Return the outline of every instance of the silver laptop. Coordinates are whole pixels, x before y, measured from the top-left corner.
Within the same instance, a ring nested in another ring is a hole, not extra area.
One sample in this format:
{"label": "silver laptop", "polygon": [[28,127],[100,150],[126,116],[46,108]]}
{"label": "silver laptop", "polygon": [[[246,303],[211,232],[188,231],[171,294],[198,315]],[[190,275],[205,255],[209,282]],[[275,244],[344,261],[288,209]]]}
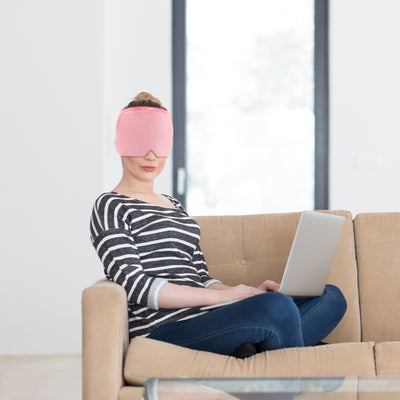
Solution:
{"label": "silver laptop", "polygon": [[322,294],[326,284],[336,251],[343,228],[346,217],[311,211],[304,211],[301,216],[293,242],[281,283],[280,290],[281,293],[295,297],[312,296],[318,296]]}

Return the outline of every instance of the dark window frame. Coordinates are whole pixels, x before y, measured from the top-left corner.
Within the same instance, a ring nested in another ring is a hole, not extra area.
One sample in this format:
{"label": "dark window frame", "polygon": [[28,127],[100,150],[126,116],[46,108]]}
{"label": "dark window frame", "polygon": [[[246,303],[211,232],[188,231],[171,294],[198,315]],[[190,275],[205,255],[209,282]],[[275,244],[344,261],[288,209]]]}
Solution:
{"label": "dark window frame", "polygon": [[[314,42],[314,101],[315,123],[315,159],[314,208],[321,210],[329,208],[329,0],[314,0],[314,21],[315,25]],[[187,184],[186,139],[186,83],[187,79],[186,62],[186,0],[172,0],[172,35],[173,41],[172,45],[173,53],[172,61],[173,81],[173,103],[174,141],[173,164],[173,195],[186,207]]]}
{"label": "dark window frame", "polygon": [[315,209],[329,209],[329,0],[315,0],[314,5],[315,20],[314,49],[314,101],[315,123],[315,181],[314,188]]}

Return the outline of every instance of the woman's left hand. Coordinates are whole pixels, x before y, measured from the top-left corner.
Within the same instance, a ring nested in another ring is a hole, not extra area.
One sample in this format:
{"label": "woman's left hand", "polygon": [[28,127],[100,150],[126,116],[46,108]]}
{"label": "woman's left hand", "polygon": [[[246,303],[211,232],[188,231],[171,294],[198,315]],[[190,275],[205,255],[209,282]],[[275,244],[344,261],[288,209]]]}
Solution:
{"label": "woman's left hand", "polygon": [[281,285],[271,280],[267,280],[262,283],[262,284],[258,286],[258,289],[260,289],[266,292],[268,291],[272,291],[275,292],[279,291],[280,286]]}

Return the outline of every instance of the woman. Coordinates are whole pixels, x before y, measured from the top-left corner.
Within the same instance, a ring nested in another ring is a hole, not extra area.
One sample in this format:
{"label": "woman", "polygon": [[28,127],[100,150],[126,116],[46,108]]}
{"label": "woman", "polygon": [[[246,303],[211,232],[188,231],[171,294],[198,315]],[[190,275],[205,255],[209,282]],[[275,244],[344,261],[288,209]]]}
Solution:
{"label": "woman", "polygon": [[[172,146],[172,123],[168,112],[157,99],[147,93],[140,93],[120,113],[117,124],[116,147],[122,158],[123,172],[122,179],[112,191],[100,195],[94,205],[91,221],[91,240],[104,266],[106,277],[122,285],[127,293],[129,316],[130,339],[140,335],[195,349],[243,357],[262,351],[287,347],[315,345],[328,335],[339,322],[346,311],[346,301],[338,288],[328,285],[321,296],[295,301],[290,297],[279,293],[279,284],[268,279],[257,287],[242,285],[231,287],[209,277],[205,261],[199,245],[200,229],[195,220],[190,218],[178,200],[170,196],[155,193],[153,187],[155,178],[161,173]],[[209,306],[232,301],[237,302],[205,311],[200,306]]]}

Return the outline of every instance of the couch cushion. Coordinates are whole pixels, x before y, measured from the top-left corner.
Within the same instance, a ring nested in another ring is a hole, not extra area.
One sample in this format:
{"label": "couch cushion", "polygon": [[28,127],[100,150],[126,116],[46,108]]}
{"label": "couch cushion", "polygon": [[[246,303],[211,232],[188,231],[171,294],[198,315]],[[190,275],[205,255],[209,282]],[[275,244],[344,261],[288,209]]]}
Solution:
{"label": "couch cushion", "polygon": [[[268,278],[280,282],[282,277],[300,217],[301,213],[288,213],[286,214],[271,214],[236,216],[219,216],[195,217],[201,227],[201,240],[200,244],[206,259],[210,275],[229,285],[236,285],[240,283],[256,286]],[[347,211],[326,211],[329,213],[346,216],[346,220],[336,254],[328,282],[338,286],[343,292],[349,305],[346,314],[338,327],[324,340],[329,343],[360,342],[360,318],[357,273],[355,257],[353,225],[351,213]]]}
{"label": "couch cushion", "polygon": [[202,351],[197,351],[151,339],[138,337],[133,340],[129,346],[124,369],[124,376],[127,382],[132,385],[142,385],[147,377],[165,378],[170,377],[187,377],[191,378],[216,377],[311,376],[343,376],[350,375],[375,376],[375,371],[373,343],[355,343],[337,344],[300,348],[291,348],[264,352],[243,360]]}
{"label": "couch cushion", "polygon": [[400,287],[398,283],[400,279],[400,213],[370,213],[357,215],[354,222],[359,279],[360,298],[362,322],[362,341],[372,340],[378,342],[395,341],[400,340]]}
{"label": "couch cushion", "polygon": [[145,388],[141,387],[123,386],[120,390],[118,394],[118,400],[142,400],[143,398],[143,393],[144,389]]}
{"label": "couch cushion", "polygon": [[377,375],[390,375],[388,376],[400,375],[400,342],[384,342],[376,344],[375,349],[375,353],[376,367]]}

